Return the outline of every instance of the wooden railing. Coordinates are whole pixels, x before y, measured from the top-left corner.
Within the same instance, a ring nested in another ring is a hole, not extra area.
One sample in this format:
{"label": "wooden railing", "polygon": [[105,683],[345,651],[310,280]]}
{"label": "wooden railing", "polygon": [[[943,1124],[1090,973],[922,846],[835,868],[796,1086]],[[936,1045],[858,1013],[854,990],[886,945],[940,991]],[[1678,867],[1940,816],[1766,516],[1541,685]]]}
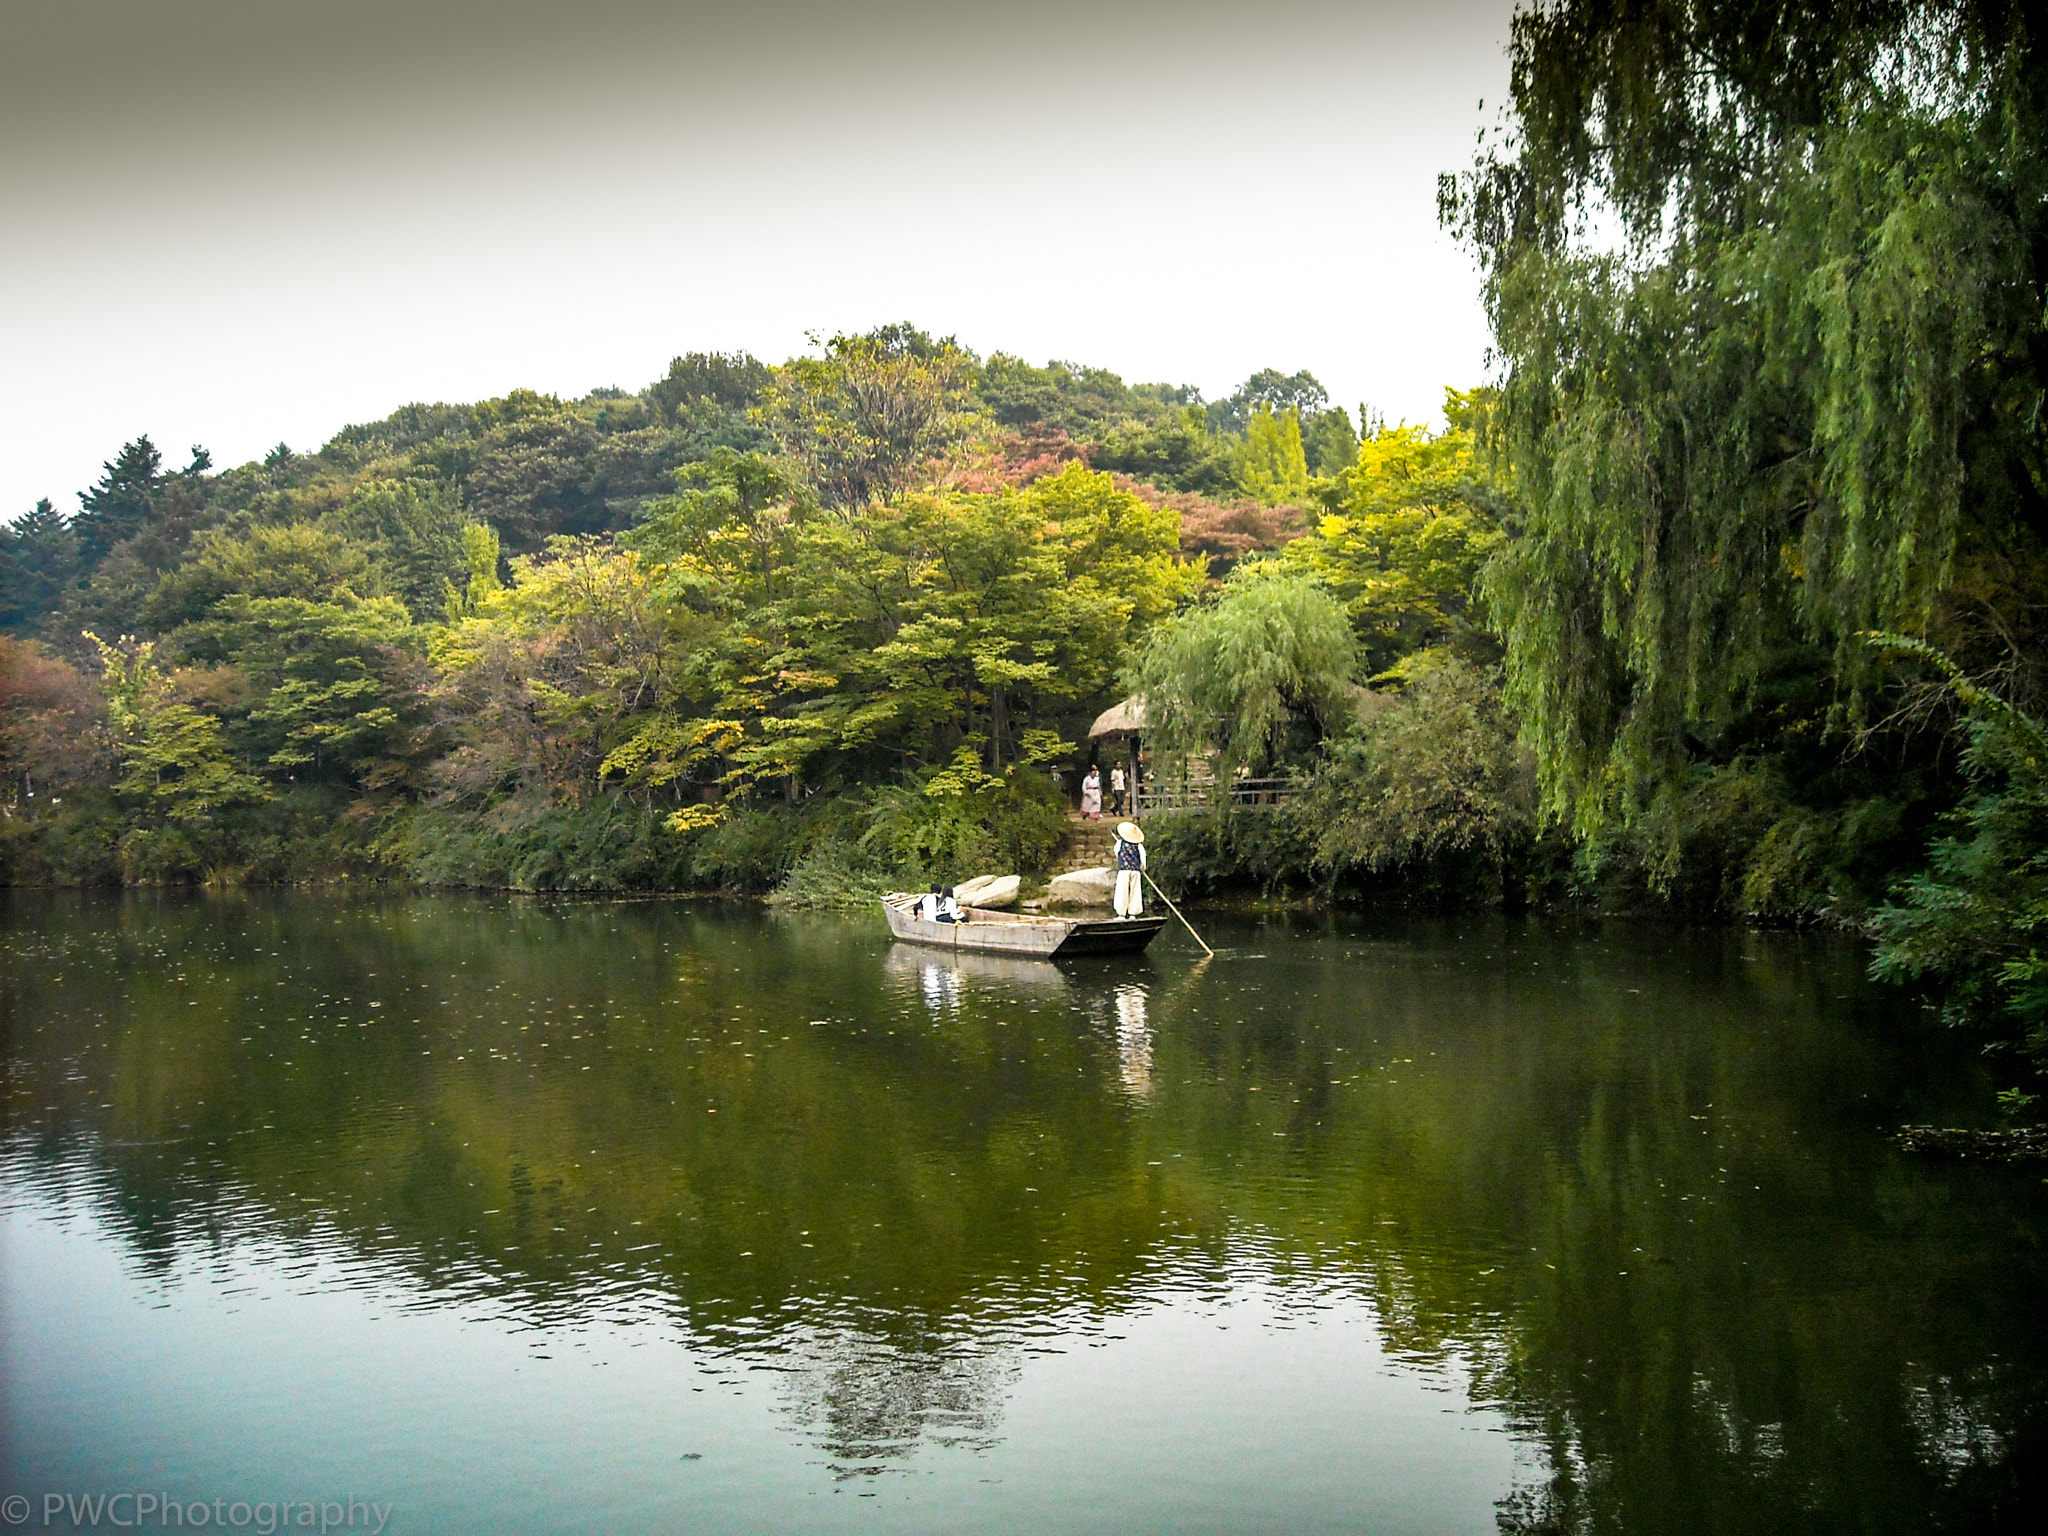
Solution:
{"label": "wooden railing", "polygon": [[[1197,779],[1192,776],[1183,781],[1157,780],[1142,784],[1135,797],[1135,813],[1141,816],[1160,810],[1208,809],[1213,805],[1216,783],[1213,778]],[[1296,788],[1290,776],[1233,779],[1229,786],[1229,802],[1233,808],[1274,808],[1286,803]]]}

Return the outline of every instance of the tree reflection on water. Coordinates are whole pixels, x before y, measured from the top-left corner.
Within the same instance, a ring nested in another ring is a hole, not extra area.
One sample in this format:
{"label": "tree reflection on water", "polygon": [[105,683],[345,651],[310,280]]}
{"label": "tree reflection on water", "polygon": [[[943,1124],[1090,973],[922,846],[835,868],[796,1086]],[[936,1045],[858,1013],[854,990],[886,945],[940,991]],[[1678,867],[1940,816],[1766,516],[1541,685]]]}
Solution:
{"label": "tree reflection on water", "polygon": [[993,1445],[1032,1340],[1254,1276],[1304,1300],[1357,1299],[1401,1358],[1456,1364],[1473,1400],[1500,1405],[1546,1471],[1503,1501],[1502,1524],[1532,1530],[1905,1527],[1998,1519],[2023,1504],[2043,1448],[2039,1179],[1902,1157],[1880,1132],[1971,1099],[1975,1069],[1859,982],[1854,949],[1808,936],[1418,921],[1274,927],[1200,971],[1178,954],[1065,966],[892,947],[877,924],[702,905],[243,896],[13,899],[7,926],[9,1178],[86,1190],[145,1263],[223,1234],[342,1246],[401,1268],[423,1303],[488,1294],[551,1326],[627,1305],[671,1313],[708,1354],[778,1370],[787,1412],[849,1476],[933,1444]]}

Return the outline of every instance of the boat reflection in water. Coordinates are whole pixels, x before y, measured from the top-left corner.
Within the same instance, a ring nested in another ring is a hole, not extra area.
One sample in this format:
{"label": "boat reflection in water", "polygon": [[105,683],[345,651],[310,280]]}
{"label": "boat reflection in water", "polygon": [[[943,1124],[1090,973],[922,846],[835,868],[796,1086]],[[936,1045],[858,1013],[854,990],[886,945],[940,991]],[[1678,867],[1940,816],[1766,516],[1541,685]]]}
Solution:
{"label": "boat reflection in water", "polygon": [[1116,1045],[1118,1089],[1124,1094],[1141,1100],[1151,1093],[1153,1074],[1153,1028],[1149,1018],[1150,994],[1145,983],[1121,979],[1131,974],[1130,965],[1099,962],[1073,973],[1055,962],[965,951],[941,957],[923,945],[897,943],[885,958],[885,972],[900,983],[912,984],[928,1010],[935,1015],[954,1014],[960,1007],[964,988],[974,989],[991,1001],[1007,996],[1057,1000],[1078,1008]]}
{"label": "boat reflection in water", "polygon": [[912,986],[932,1013],[951,1012],[959,1007],[963,984],[998,994],[1008,991],[1053,997],[1067,995],[1070,980],[1059,966],[1049,961],[967,951],[943,954],[923,945],[894,943],[884,960],[884,970],[894,984]]}

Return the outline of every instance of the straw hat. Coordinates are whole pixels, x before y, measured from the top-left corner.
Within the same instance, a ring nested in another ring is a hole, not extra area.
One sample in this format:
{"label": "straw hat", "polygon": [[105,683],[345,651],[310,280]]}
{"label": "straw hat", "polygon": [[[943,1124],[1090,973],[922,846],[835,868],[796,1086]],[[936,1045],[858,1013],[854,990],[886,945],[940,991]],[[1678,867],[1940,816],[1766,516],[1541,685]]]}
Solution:
{"label": "straw hat", "polygon": [[1116,833],[1120,839],[1135,844],[1142,844],[1144,840],[1144,835],[1142,831],[1134,822],[1124,821],[1117,826]]}

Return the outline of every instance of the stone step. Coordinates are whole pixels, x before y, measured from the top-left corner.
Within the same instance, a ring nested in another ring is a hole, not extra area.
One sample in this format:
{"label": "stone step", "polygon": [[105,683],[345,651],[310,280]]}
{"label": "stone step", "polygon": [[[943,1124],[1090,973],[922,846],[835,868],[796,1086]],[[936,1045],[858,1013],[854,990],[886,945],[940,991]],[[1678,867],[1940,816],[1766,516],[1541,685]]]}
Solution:
{"label": "stone step", "polygon": [[1090,822],[1076,817],[1070,820],[1069,827],[1055,856],[1052,871],[1055,875],[1082,868],[1105,866],[1113,863],[1115,838],[1114,823],[1108,821]]}

